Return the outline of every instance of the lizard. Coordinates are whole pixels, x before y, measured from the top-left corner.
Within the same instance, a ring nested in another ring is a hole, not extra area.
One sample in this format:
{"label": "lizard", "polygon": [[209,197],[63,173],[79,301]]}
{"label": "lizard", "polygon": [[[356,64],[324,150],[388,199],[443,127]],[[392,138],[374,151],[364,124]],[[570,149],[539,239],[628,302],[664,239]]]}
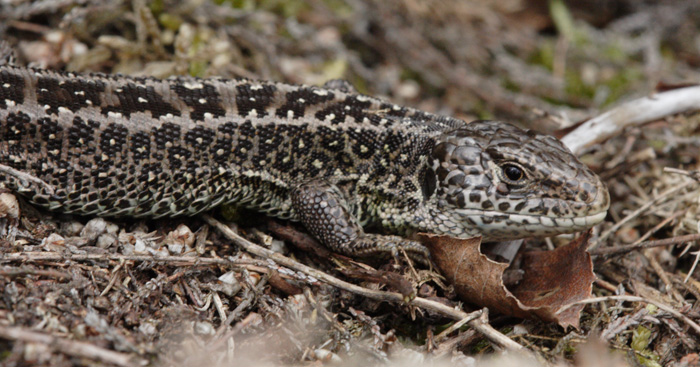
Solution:
{"label": "lizard", "polygon": [[[367,256],[404,251],[414,257],[429,258],[428,249],[407,237],[417,231],[461,237],[482,236],[484,241],[573,233],[590,227],[604,220],[610,201],[606,185],[556,138],[499,121],[466,121],[402,106],[356,92],[348,83],[331,82],[321,87],[244,79],[174,77],[163,79],[94,73],[84,74],[3,65],[0,74],[0,183],[34,204],[57,212],[106,217],[159,217],[192,216],[228,202],[283,219],[301,222],[310,234],[332,250],[350,256]],[[379,228],[382,233],[370,233],[366,228]]]}

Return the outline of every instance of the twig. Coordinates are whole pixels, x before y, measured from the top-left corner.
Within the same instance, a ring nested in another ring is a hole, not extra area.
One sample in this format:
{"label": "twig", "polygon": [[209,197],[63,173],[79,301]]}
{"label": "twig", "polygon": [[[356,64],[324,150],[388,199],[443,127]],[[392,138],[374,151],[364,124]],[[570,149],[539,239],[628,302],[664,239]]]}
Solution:
{"label": "twig", "polygon": [[662,281],[665,285],[668,293],[672,296],[675,301],[680,303],[684,302],[684,298],[673,285],[667,274],[652,252],[651,253],[652,249],[648,249],[643,252],[644,257],[648,260],[651,266]]}
{"label": "twig", "polygon": [[223,318],[224,322],[222,323],[216,333],[220,335],[225,331],[227,326],[231,325],[235,320],[243,314],[243,311],[252,305],[262,293],[267,281],[264,276],[256,285],[251,284],[247,285],[251,288],[245,293],[245,298],[238,305],[234,310],[229,313],[228,317]]}
{"label": "twig", "polygon": [[[73,254],[69,255],[47,252],[22,252],[0,255],[0,263],[7,262],[41,262],[54,261],[58,262],[69,261],[124,261],[143,262],[162,263],[180,266],[206,266],[217,265],[229,267],[236,267],[263,274],[276,275],[280,280],[291,279],[299,279],[287,273],[282,273],[269,262],[263,260],[246,258],[242,259],[236,258],[211,258],[176,256],[161,256],[155,257],[151,255],[129,255],[107,254]],[[13,276],[24,273],[50,276],[54,273],[43,273],[47,271],[25,270],[14,271],[10,270],[0,270],[0,275]],[[167,281],[172,282],[184,274],[180,272],[169,276]],[[110,289],[106,288],[103,294]]]}
{"label": "twig", "polygon": [[685,279],[684,278],[684,283],[686,283],[694,272],[700,260],[700,251],[695,251],[690,253],[695,256],[695,259],[691,268],[688,273]]}
{"label": "twig", "polygon": [[125,263],[122,259],[119,263],[112,271],[112,275],[110,280],[108,284],[105,288],[100,294],[100,297],[105,296],[114,285],[119,277],[118,271],[119,273],[119,271]]}
{"label": "twig", "polygon": [[659,93],[627,102],[586,122],[562,138],[562,142],[576,154],[580,154],[586,149],[597,143],[605,140],[615,135],[627,126],[644,124],[667,116],[689,111],[700,109],[700,86],[692,86]]}
{"label": "twig", "polygon": [[589,304],[601,302],[614,301],[637,302],[642,302],[652,304],[656,306],[660,309],[669,313],[687,324],[700,336],[700,326],[689,318],[676,310],[670,306],[660,302],[636,296],[620,295],[613,296],[597,297],[575,302],[564,306],[557,311],[557,315],[571,307],[581,304]]}
{"label": "twig", "polygon": [[594,281],[596,285],[600,286],[599,287],[609,291],[610,292],[616,292],[618,288],[614,285],[604,280],[599,277],[597,277],[595,281]]}
{"label": "twig", "polygon": [[16,253],[8,253],[0,255],[0,263],[14,261],[28,262],[49,261],[133,261],[163,263],[175,263],[179,265],[240,265],[254,263],[259,264],[260,262],[253,261],[246,259],[237,260],[217,258],[206,258],[182,256],[168,256],[158,257],[150,255],[130,255],[108,254],[62,254],[54,252],[20,252]]}
{"label": "twig", "polygon": [[7,41],[3,40],[0,43],[0,65],[14,65],[15,55],[14,51],[11,46]]}
{"label": "twig", "polygon": [[[217,228],[222,234],[254,255],[273,260],[277,263],[315,278],[338,288],[358,294],[375,300],[399,303],[404,302],[404,296],[399,293],[372,290],[349,283],[312,268],[279,254],[252,243],[237,234],[228,227],[210,216],[204,215],[203,219],[212,226]],[[481,318],[469,320],[467,324],[496,344],[510,350],[523,350],[523,347],[496,330]],[[456,320],[460,320],[471,317],[467,313],[427,299],[416,297],[411,304],[446,316]]]}
{"label": "twig", "polygon": [[656,225],[650,230],[648,231],[633,243],[631,245],[637,245],[648,239],[650,237],[656,232],[677,218],[686,213],[688,209],[684,209],[676,212],[667,218],[663,220]]}
{"label": "twig", "polygon": [[[438,343],[448,336],[452,332],[460,328],[465,324],[481,316],[481,313],[478,311],[469,314],[469,317],[463,319],[456,322],[435,337],[433,340],[434,343]],[[487,312],[489,309],[481,309],[482,312]]]}
{"label": "twig", "polygon": [[[39,262],[54,261],[58,262],[69,261],[127,261],[161,263],[182,266],[204,266],[219,265],[231,267],[238,267],[261,273],[277,270],[268,262],[256,259],[222,258],[210,258],[179,256],[163,256],[141,255],[97,254],[71,254],[67,255],[53,252],[20,252],[0,255],[0,263],[9,262]],[[182,275],[182,273],[176,273],[168,279],[173,281]],[[282,278],[292,278],[285,274],[280,274]]]}
{"label": "twig", "polygon": [[436,349],[432,350],[434,357],[440,357],[452,352],[460,345],[468,345],[477,336],[477,332],[472,329],[461,333],[454,337],[450,338],[450,339],[438,344]]}
{"label": "twig", "polygon": [[608,341],[628,329],[639,324],[643,319],[649,315],[649,309],[645,307],[640,309],[633,313],[629,313],[615,318],[604,328],[600,334],[601,340]]}
{"label": "twig", "polygon": [[12,176],[21,181],[22,186],[28,186],[28,183],[32,183],[39,186],[43,188],[45,192],[51,195],[55,194],[55,187],[38,178],[25,172],[20,171],[6,165],[0,164],[0,173],[4,173],[8,175]]}
{"label": "twig", "polygon": [[131,355],[112,351],[88,343],[59,338],[51,335],[28,330],[24,328],[0,326],[0,338],[10,340],[44,344],[54,349],[54,350],[71,356],[96,360],[120,366],[143,366],[148,363],[146,360],[135,357]]}
{"label": "twig", "polygon": [[25,275],[30,275],[43,276],[52,278],[65,279],[71,279],[71,276],[67,273],[62,272],[53,270],[44,270],[34,269],[21,268],[17,269],[0,269],[0,276],[15,277]]}
{"label": "twig", "polygon": [[604,255],[606,256],[619,254],[628,252],[639,249],[648,248],[667,246],[700,240],[700,234],[692,234],[688,235],[680,236],[665,239],[639,242],[641,243],[634,243],[630,245],[602,248],[598,248],[590,250],[591,255]]}
{"label": "twig", "polygon": [[697,181],[700,181],[700,171],[696,170],[683,170],[671,167],[664,167],[663,172],[666,173],[672,173],[681,175],[689,177]]}
{"label": "twig", "polygon": [[665,191],[655,198],[628,215],[614,225],[600,236],[594,244],[590,246],[589,250],[593,250],[601,243],[618,230],[624,225],[629,222],[654,205],[671,195],[695,183],[692,181],[688,181],[671,188]]}

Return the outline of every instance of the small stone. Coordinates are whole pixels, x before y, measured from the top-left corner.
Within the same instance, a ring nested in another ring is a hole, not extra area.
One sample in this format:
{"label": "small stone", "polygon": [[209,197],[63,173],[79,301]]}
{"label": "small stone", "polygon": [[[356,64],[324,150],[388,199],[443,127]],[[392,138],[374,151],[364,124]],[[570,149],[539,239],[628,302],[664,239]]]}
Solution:
{"label": "small stone", "polygon": [[342,360],[337,354],[324,349],[316,349],[313,351],[316,359],[319,361],[330,364],[338,364],[342,362]]}
{"label": "small stone", "polygon": [[66,242],[65,243],[65,238],[58,234],[54,233],[52,233],[42,241],[42,245],[45,246],[64,246]]}
{"label": "small stone", "polygon": [[121,254],[129,256],[134,254],[135,252],[135,248],[134,244],[121,242],[120,249],[121,247]]}
{"label": "small stone", "polygon": [[235,274],[233,271],[229,271],[220,276],[219,276],[218,280],[223,283],[228,284],[237,284],[239,283],[237,277],[236,279]]}
{"label": "small stone", "polygon": [[420,87],[418,83],[412,80],[407,80],[406,82],[400,83],[396,89],[396,95],[404,99],[411,99],[415,98],[420,95]]}
{"label": "small stone", "polygon": [[528,328],[523,324],[516,324],[513,328],[513,329],[510,335],[527,335],[529,332]]}
{"label": "small stone", "polygon": [[66,237],[65,242],[66,246],[72,246],[77,248],[85,246],[89,244],[90,242],[89,240],[83,237],[75,236],[71,236],[73,237]]}
{"label": "small stone", "polygon": [[172,243],[174,244],[169,244],[167,245],[168,251],[172,254],[182,254],[184,249],[184,247],[182,244],[176,243]]}
{"label": "small stone", "polygon": [[92,306],[97,309],[103,310],[107,310],[111,309],[112,305],[112,304],[107,297],[103,296],[98,296],[100,297],[95,297]]}
{"label": "small stone", "polygon": [[20,214],[19,208],[19,204],[15,196],[9,193],[2,193],[0,196],[0,218],[18,219]]}
{"label": "small stone", "polygon": [[218,278],[220,282],[220,286],[221,286],[219,290],[228,296],[231,297],[238,293],[242,287],[240,284],[233,271],[229,271]]}
{"label": "small stone", "polygon": [[117,236],[111,233],[104,233],[97,238],[96,245],[99,248],[106,249],[116,244],[117,242]]}
{"label": "small stone", "polygon": [[147,251],[146,245],[145,241],[142,240],[137,238],[134,244],[134,252],[137,253],[146,253]]}
{"label": "small stone", "polygon": [[170,254],[166,248],[162,247],[161,248],[154,250],[152,249],[148,252],[152,255],[158,257],[166,257],[170,256]]}
{"label": "small stone", "polygon": [[147,224],[143,221],[141,221],[139,222],[131,228],[131,232],[135,234],[144,234],[148,233],[148,228]]}
{"label": "small stone", "polygon": [[214,335],[216,331],[212,324],[208,322],[204,321],[198,321],[194,323],[194,327],[193,330],[195,334],[202,335]]}
{"label": "small stone", "polygon": [[45,364],[49,362],[49,356],[52,355],[50,346],[48,344],[38,343],[26,343],[23,349],[21,358],[26,361],[28,361],[30,365],[34,365]]}
{"label": "small stone", "polygon": [[85,226],[81,223],[77,221],[69,221],[71,222],[67,222],[61,223],[60,229],[62,234],[69,237],[74,236],[78,236],[84,227]]}
{"label": "small stone", "polygon": [[[190,247],[194,244],[195,236],[193,232],[184,224],[180,224],[176,229],[168,233],[162,242],[170,247],[172,245],[176,245]],[[177,254],[182,252],[181,249]]]}
{"label": "small stone", "polygon": [[96,218],[89,221],[81,231],[80,236],[85,238],[92,242],[97,239],[97,237],[106,232],[107,227],[107,223],[104,219],[100,218]]}
{"label": "small stone", "polygon": [[111,222],[107,222],[106,229],[106,231],[107,233],[116,235],[119,231],[120,227],[116,224]]}
{"label": "small stone", "polygon": [[157,332],[157,328],[151,320],[143,322],[139,325],[138,329],[142,334],[147,335],[155,335]]}
{"label": "small stone", "polygon": [[284,241],[276,239],[273,239],[270,244],[270,250],[278,253],[285,254],[287,251],[287,247],[284,242]]}

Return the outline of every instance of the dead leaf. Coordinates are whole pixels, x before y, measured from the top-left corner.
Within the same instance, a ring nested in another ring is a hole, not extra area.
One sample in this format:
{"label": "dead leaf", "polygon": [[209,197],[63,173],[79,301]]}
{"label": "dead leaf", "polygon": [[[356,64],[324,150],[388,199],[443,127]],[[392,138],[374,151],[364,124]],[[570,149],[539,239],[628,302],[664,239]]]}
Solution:
{"label": "dead leaf", "polygon": [[509,265],[491,260],[480,252],[481,238],[464,239],[426,234],[421,234],[421,241],[430,249],[433,260],[441,272],[454,287],[457,294],[463,301],[481,306],[485,306],[492,310],[508,315],[524,318],[535,318],[557,323],[565,328],[570,325],[578,328],[580,312],[584,305],[571,306],[558,315],[557,311],[564,306],[590,297],[595,276],[592,270],[592,262],[587,251],[589,232],[566,245],[551,251],[528,252],[524,254],[521,263],[523,277],[519,283],[508,288],[503,284],[503,274]]}

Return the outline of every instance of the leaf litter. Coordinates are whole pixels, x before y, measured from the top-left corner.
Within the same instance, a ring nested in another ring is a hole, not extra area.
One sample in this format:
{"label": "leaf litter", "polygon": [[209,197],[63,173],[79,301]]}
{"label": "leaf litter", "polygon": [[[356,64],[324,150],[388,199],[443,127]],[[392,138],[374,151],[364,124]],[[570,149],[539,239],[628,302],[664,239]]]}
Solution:
{"label": "leaf litter", "polygon": [[[231,361],[260,365],[331,363],[490,365],[631,365],[698,366],[698,336],[692,324],[700,320],[697,234],[700,191],[692,173],[698,168],[700,117],[691,111],[632,126],[582,152],[582,160],[602,176],[610,189],[613,203],[607,219],[582,242],[528,240],[513,263],[517,280],[502,280],[503,265],[481,257],[477,245],[455,244],[436,250],[474,258],[474,263],[441,261],[442,275],[420,266],[414,268],[386,260],[361,267],[345,258],[299,251],[293,241],[277,235],[265,221],[244,213],[229,225],[255,242],[369,290],[394,291],[403,302],[369,298],[320,281],[315,276],[245,252],[199,217],[160,221],[120,221],[61,216],[16,203],[4,193],[0,195],[4,215],[0,253],[0,357],[4,365],[216,365]],[[389,98],[396,102],[465,119],[498,118],[547,132],[572,126],[626,101],[652,94],[658,84],[681,86],[698,81],[698,2],[687,0],[665,2],[611,1],[607,7],[594,7],[587,3],[519,0],[491,4],[478,1],[167,1],[24,1],[0,2],[0,36],[15,50],[17,63],[70,70],[136,74],[244,77],[319,84],[330,78],[346,78],[362,92]],[[444,309],[417,307],[410,302],[431,300],[450,310],[479,303],[484,290],[468,283],[472,277],[491,275],[490,290],[506,301],[487,300],[490,314],[476,310],[459,322]],[[507,354],[504,360],[487,361],[500,348],[497,334],[487,337],[464,324],[491,328],[528,350],[527,355]],[[493,269],[470,276],[464,269],[479,265]],[[404,280],[381,281],[386,272],[398,273]],[[590,295],[591,304],[576,301]],[[589,242],[591,258],[582,250]],[[688,174],[664,170],[672,167]]]}

